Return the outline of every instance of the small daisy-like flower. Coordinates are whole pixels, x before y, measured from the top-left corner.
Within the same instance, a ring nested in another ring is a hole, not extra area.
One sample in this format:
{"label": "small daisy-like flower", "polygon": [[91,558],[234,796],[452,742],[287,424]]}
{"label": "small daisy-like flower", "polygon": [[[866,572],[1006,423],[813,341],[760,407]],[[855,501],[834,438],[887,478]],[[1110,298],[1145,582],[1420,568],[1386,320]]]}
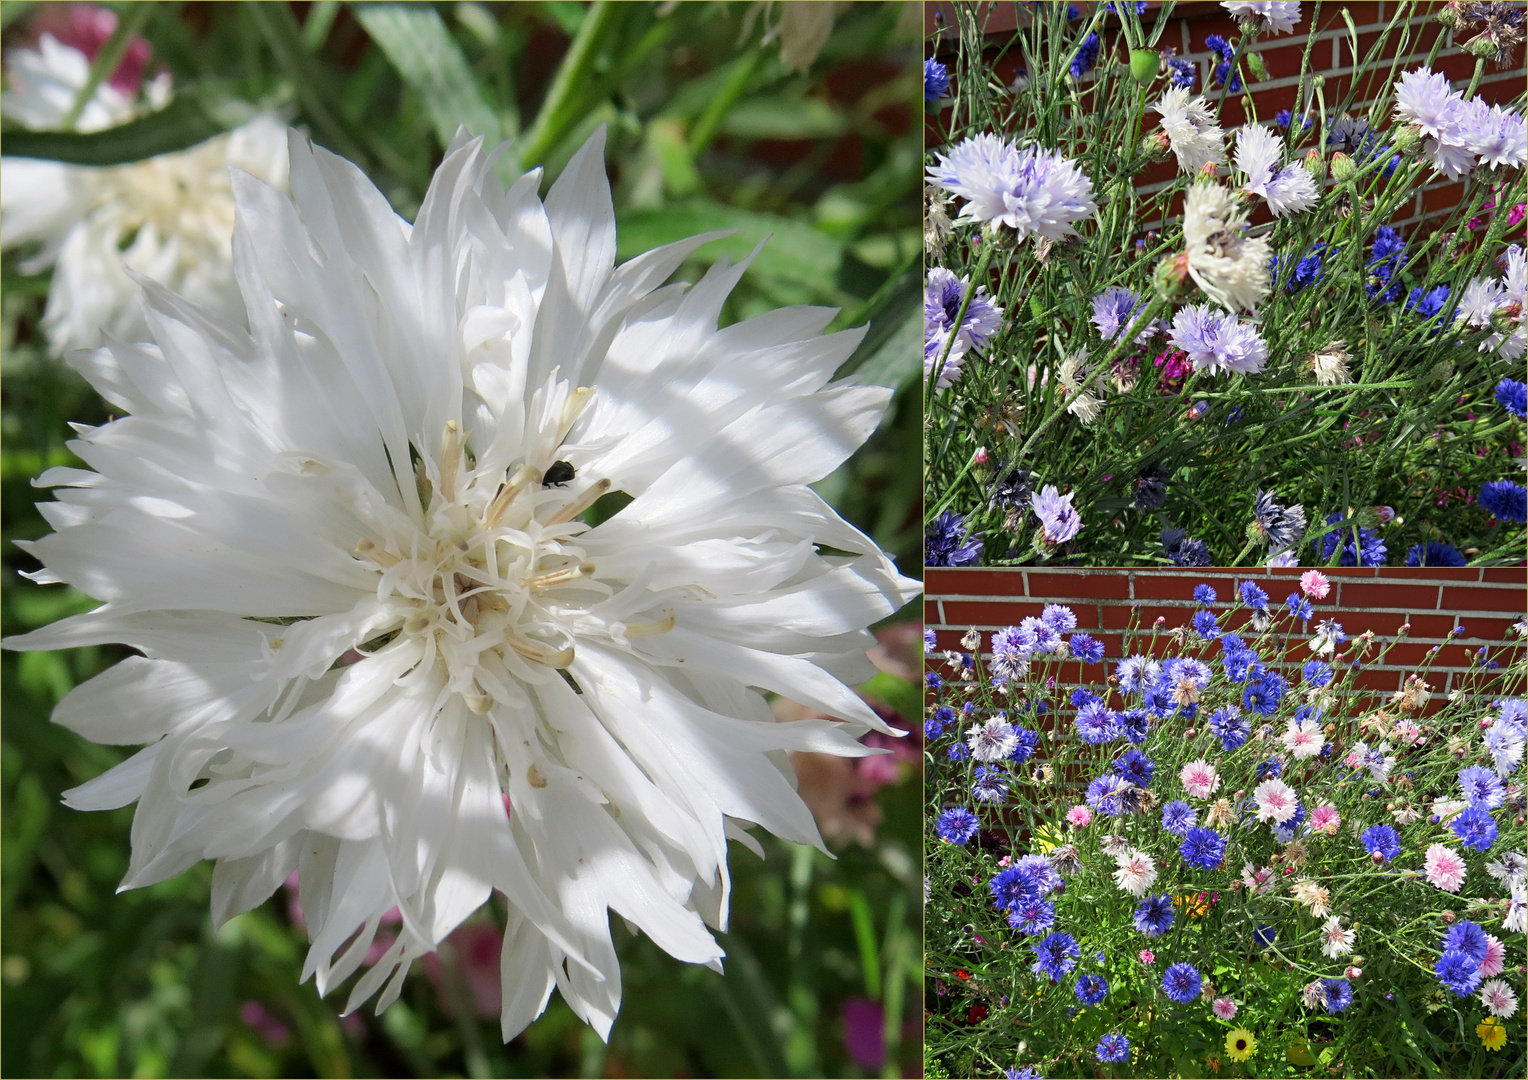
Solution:
{"label": "small daisy-like flower", "polygon": [[1318,832],[1330,835],[1336,835],[1341,822],[1341,817],[1336,807],[1330,804],[1323,804],[1312,811],[1310,818],[1310,826],[1313,832]]}
{"label": "small daisy-like flower", "polygon": [[1434,973],[1440,983],[1458,997],[1465,997],[1474,993],[1481,983],[1483,978],[1479,969],[1479,963],[1466,952],[1456,949],[1444,949],[1434,966]]}
{"label": "small daisy-like flower", "polygon": [[1195,175],[1207,164],[1220,164],[1225,161],[1224,134],[1215,122],[1214,113],[1202,95],[1191,99],[1188,88],[1172,86],[1152,109],[1162,116],[1161,127],[1166,134],[1181,171],[1189,175]]}
{"label": "small daisy-like flower", "polygon": [[1086,663],[1099,663],[1103,660],[1105,647],[1103,643],[1086,634],[1074,634],[1068,643],[1072,656]]}
{"label": "small daisy-like flower", "polygon": [[1108,982],[1103,978],[1095,974],[1084,974],[1078,978],[1074,988],[1075,997],[1084,1005],[1095,1005],[1102,1001],[1108,992]]}
{"label": "small daisy-like flower", "polygon": [[1255,374],[1264,370],[1267,362],[1267,346],[1252,324],[1243,322],[1233,314],[1216,312],[1206,305],[1193,305],[1180,309],[1173,317],[1169,338],[1172,344],[1185,352],[1197,371]]}
{"label": "small daisy-like flower", "polygon": [[1147,657],[1134,655],[1120,661],[1115,671],[1121,690],[1127,693],[1134,693],[1155,682],[1160,674],[1161,669],[1158,662]]}
{"label": "small daisy-like flower", "polygon": [[1018,738],[1012,725],[1000,718],[995,717],[987,720],[980,726],[973,729],[966,740],[973,760],[984,762],[994,762],[1003,760],[1011,754],[1018,744]]}
{"label": "small daisy-like flower", "polygon": [[1477,963],[1483,963],[1489,950],[1488,936],[1479,925],[1469,920],[1459,920],[1451,925],[1444,934],[1441,947],[1445,951],[1455,950],[1463,952]]}
{"label": "small daisy-like flower", "polygon": [[1159,894],[1144,899],[1136,908],[1133,915],[1133,922],[1137,929],[1148,937],[1160,936],[1172,926],[1175,916],[1170,896],[1166,894]]}
{"label": "small daisy-like flower", "polygon": [[1498,826],[1487,810],[1477,805],[1470,805],[1450,821],[1449,826],[1463,845],[1477,851],[1486,851],[1491,847],[1498,834]]}
{"label": "small daisy-like flower", "polygon": [[1351,928],[1343,928],[1337,916],[1330,916],[1322,928],[1321,934],[1323,954],[1329,958],[1335,958],[1352,953],[1357,931]]}
{"label": "small daisy-like flower", "polygon": [[1100,701],[1091,701],[1081,707],[1075,717],[1075,726],[1081,741],[1090,745],[1098,745],[1112,741],[1119,736],[1118,716]]}
{"label": "small daisy-like flower", "polygon": [[1311,758],[1319,754],[1324,741],[1322,731],[1315,720],[1307,719],[1297,722],[1291,719],[1288,728],[1281,737],[1281,741],[1295,759],[1300,760]]}
{"label": "small daisy-like flower", "polygon": [[1299,162],[1281,167],[1284,150],[1284,139],[1268,128],[1258,125],[1239,130],[1235,156],[1236,166],[1248,177],[1243,190],[1263,196],[1275,218],[1307,210],[1317,202],[1318,192],[1312,173]]}
{"label": "small daisy-like flower", "polygon": [[1426,879],[1429,883],[1446,892],[1457,893],[1464,881],[1467,874],[1466,864],[1457,852],[1441,844],[1435,843],[1428,847],[1424,857],[1424,871]]}
{"label": "small daisy-like flower", "polygon": [[1105,340],[1113,340],[1130,333],[1137,333],[1136,341],[1142,342],[1154,335],[1156,327],[1152,323],[1138,329],[1137,325],[1146,305],[1146,301],[1137,296],[1132,290],[1122,287],[1111,287],[1093,298],[1091,320]]}
{"label": "small daisy-like flower", "polygon": [[[1248,222],[1246,212],[1233,192],[1222,185],[1203,182],[1192,184],[1186,198],[1183,227],[1189,274],[1214,301],[1232,312],[1255,309],[1270,291],[1270,245],[1266,239],[1246,237]],[[1227,330],[1225,334],[1228,340],[1238,340],[1246,334]],[[1257,371],[1266,360],[1265,348],[1257,361]],[[1242,345],[1249,352],[1251,345]]]}
{"label": "small daisy-like flower", "polygon": [[1180,853],[1187,864],[1204,869],[1213,869],[1219,865],[1224,854],[1226,842],[1219,834],[1212,829],[1200,827],[1190,828],[1180,846]]}
{"label": "small daisy-like flower", "polygon": [[1494,1017],[1505,1019],[1513,1016],[1517,1010],[1518,1000],[1516,994],[1508,983],[1499,979],[1492,979],[1479,986],[1478,998]]}
{"label": "small daisy-like flower", "polygon": [[1479,962],[1482,976],[1488,978],[1496,976],[1504,970],[1506,957],[1504,944],[1498,938],[1490,934],[1485,934],[1486,944],[1485,955]]}
{"label": "small daisy-like flower", "polygon": [[1228,1021],[1234,1018],[1238,1011],[1236,1002],[1228,998],[1221,997],[1214,1000],[1212,1004],[1212,1012],[1219,1020]]}
{"label": "small daisy-like flower", "polygon": [[1137,849],[1131,849],[1115,858],[1117,867],[1112,876],[1119,888],[1137,897],[1142,897],[1156,880],[1157,872],[1154,860],[1146,853]]}
{"label": "small daisy-like flower", "polygon": [[1333,1014],[1342,1012],[1351,1004],[1352,998],[1351,986],[1345,978],[1327,978],[1321,980],[1322,992],[1322,1003],[1326,1011]]}
{"label": "small daisy-like flower", "polygon": [[1055,486],[1047,484],[1033,496],[1031,508],[1041,522],[1043,539],[1048,545],[1056,546],[1074,538],[1083,527],[1080,516],[1071,505],[1075,492],[1070,492],[1063,497]]}
{"label": "small daisy-like flower", "polygon": [[1375,825],[1367,828],[1361,836],[1362,846],[1372,855],[1377,854],[1381,856],[1383,861],[1387,862],[1395,858],[1401,851],[1398,835],[1393,827],[1386,825]]}
{"label": "small daisy-like flower", "polygon": [[1505,1045],[1507,1038],[1506,1026],[1494,1016],[1482,1019],[1477,1025],[1475,1030],[1483,1045],[1486,1049],[1493,1052],[1501,1049]]}
{"label": "small daisy-like flower", "polygon": [[1091,217],[1095,211],[1091,181],[1076,164],[1058,152],[1031,147],[1020,150],[999,136],[984,133],[962,140],[947,154],[938,154],[928,173],[929,182],[967,200],[956,221],[1000,224],[1014,230],[1020,240],[1032,235],[1057,242],[1074,233],[1073,223]]}
{"label": "small daisy-like flower", "polygon": [[1165,831],[1178,836],[1185,836],[1196,824],[1196,816],[1192,806],[1180,800],[1172,800],[1165,805],[1162,812],[1161,823]]}
{"label": "small daisy-like flower", "polygon": [[1205,760],[1197,759],[1184,765],[1180,771],[1180,779],[1186,791],[1194,798],[1207,798],[1218,789],[1221,781],[1217,770]]}
{"label": "small daisy-like flower", "polygon": [[1293,790],[1281,780],[1271,777],[1258,785],[1253,794],[1257,807],[1257,820],[1282,824],[1294,816],[1298,801]]}
{"label": "small daisy-like flower", "polygon": [[953,807],[942,811],[936,822],[936,832],[943,841],[957,845],[963,845],[969,842],[976,834],[979,828],[979,823],[975,815],[968,809],[961,807]]}
{"label": "small daisy-like flower", "polygon": [[1142,949],[1139,954],[1139,958],[1144,965],[1152,965],[1155,959],[1155,955],[1150,949]]}
{"label": "small daisy-like flower", "polygon": [[1045,938],[1032,946],[1037,956],[1037,960],[1031,967],[1032,974],[1046,974],[1052,982],[1058,982],[1062,976],[1073,969],[1080,954],[1080,947],[1071,935],[1061,932],[1053,932]]}

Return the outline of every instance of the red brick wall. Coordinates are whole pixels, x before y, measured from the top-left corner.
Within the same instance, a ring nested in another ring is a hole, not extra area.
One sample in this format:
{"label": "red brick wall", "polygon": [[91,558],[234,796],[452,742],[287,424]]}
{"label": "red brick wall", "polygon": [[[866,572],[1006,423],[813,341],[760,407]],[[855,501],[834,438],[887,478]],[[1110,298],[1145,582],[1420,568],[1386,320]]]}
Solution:
{"label": "red brick wall", "polygon": [[[1352,110],[1359,113],[1391,93],[1391,64],[1402,41],[1402,26],[1391,31],[1390,48],[1379,63],[1357,73],[1341,3],[1323,4],[1321,23],[1311,55],[1311,70],[1325,76],[1324,95],[1328,110],[1335,113],[1357,79],[1357,97]],[[1259,120],[1269,123],[1280,109],[1294,109],[1300,78],[1300,68],[1315,4],[1302,4],[1302,21],[1291,35],[1262,35],[1255,50],[1267,68],[1268,78],[1248,84]],[[1216,61],[1204,45],[1207,35],[1241,35],[1235,21],[1218,3],[1197,1],[1178,4],[1158,44],[1176,48],[1180,56],[1195,63],[1200,72],[1195,91],[1218,101],[1220,91],[1207,89]],[[1439,35],[1446,35],[1433,69],[1445,72],[1459,91],[1467,89],[1476,61],[1431,14],[1441,3],[1422,6],[1405,27],[1409,35],[1393,77],[1424,64]],[[1400,211],[1390,223],[1409,236],[1416,224],[1448,214],[1463,192],[1463,182],[1436,178],[1421,184],[1409,209]],[[1396,0],[1346,4],[1358,34],[1357,58],[1361,61],[1396,13]],[[1501,69],[1488,64],[1477,91],[1485,100],[1505,106],[1524,91],[1523,49],[1519,49],[1515,64]],[[987,15],[988,35],[996,43],[1007,41],[1015,26],[1016,4],[993,4]],[[1176,164],[1170,159],[1140,175],[1138,188],[1144,195],[1168,186],[1176,176]],[[1220,121],[1227,132],[1247,120],[1239,95],[1226,95]],[[946,0],[925,5],[926,32],[938,29],[933,13],[943,11],[946,26],[953,26],[953,6]],[[1006,84],[1012,81],[1021,60],[1011,52],[997,63],[996,75]],[[1102,35],[1106,47],[1118,38],[1117,18],[1109,16]],[[941,56],[954,50],[954,37],[948,34],[935,48]],[[1142,21],[1152,21],[1161,4],[1152,1]],[[1253,223],[1271,220],[1263,206]],[[1084,12],[1092,6],[1087,0],[1073,0]],[[1123,39],[1118,39],[1117,54],[1124,57]],[[995,57],[1000,47],[995,43],[990,52]],[[1460,36],[1467,41],[1473,30]]]}
{"label": "red brick wall", "polygon": [[[1103,640],[1109,660],[1123,656],[1123,631],[1133,619],[1148,632],[1157,616],[1165,619],[1164,631],[1185,624],[1199,606],[1192,598],[1193,586],[1207,581],[1219,594],[1215,609],[1223,629],[1236,630],[1245,620],[1245,611],[1235,600],[1235,584],[1251,576],[1280,607],[1290,592],[1298,592],[1299,568],[1243,570],[1006,570],[927,568],[924,619],[936,632],[939,649],[958,649],[961,636],[972,626],[983,632],[982,651],[989,649],[991,632],[1039,614],[1045,603],[1066,603],[1078,616],[1078,630]],[[1437,705],[1458,684],[1471,656],[1482,646],[1516,642],[1508,656],[1521,658],[1524,641],[1508,629],[1528,612],[1528,588],[1522,568],[1448,570],[1324,569],[1333,590],[1313,606],[1317,619],[1336,618],[1350,638],[1371,628],[1383,640],[1393,639],[1402,624],[1410,622],[1410,633],[1378,663],[1360,672],[1359,685],[1381,692],[1395,691],[1436,646],[1440,650],[1428,677]],[[1450,628],[1462,622],[1466,634],[1445,643]],[[1297,655],[1301,662],[1311,657],[1302,640]],[[1158,638],[1158,653],[1167,650],[1167,640]]]}

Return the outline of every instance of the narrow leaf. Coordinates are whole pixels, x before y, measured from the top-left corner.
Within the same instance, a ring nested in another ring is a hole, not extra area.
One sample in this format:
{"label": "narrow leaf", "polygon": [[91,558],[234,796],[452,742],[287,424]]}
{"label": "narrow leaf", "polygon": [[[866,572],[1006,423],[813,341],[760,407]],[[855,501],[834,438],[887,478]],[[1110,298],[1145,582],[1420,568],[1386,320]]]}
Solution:
{"label": "narrow leaf", "polygon": [[366,3],[355,6],[355,15],[407,84],[422,100],[442,146],[449,146],[459,126],[464,124],[474,136],[484,136],[491,145],[501,138],[499,118],[440,14],[433,7],[412,4]]}

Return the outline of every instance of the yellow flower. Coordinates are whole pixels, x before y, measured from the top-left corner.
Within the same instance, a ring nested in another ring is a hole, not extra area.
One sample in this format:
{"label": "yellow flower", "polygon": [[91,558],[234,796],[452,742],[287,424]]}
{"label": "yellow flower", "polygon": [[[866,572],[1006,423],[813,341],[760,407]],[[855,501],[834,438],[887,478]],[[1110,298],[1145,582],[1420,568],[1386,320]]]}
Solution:
{"label": "yellow flower", "polygon": [[1237,1028],[1228,1033],[1225,1044],[1227,1051],[1234,1061],[1243,1062],[1249,1059],[1256,1050],[1257,1044],[1251,1032],[1243,1028]]}
{"label": "yellow flower", "polygon": [[1048,825],[1043,825],[1032,833],[1032,844],[1043,853],[1048,853],[1056,848],[1061,841],[1057,837]]}
{"label": "yellow flower", "polygon": [[1211,908],[1211,903],[1207,894],[1200,893],[1174,897],[1174,904],[1181,909],[1185,909],[1185,914],[1190,917],[1196,917],[1208,914]]}
{"label": "yellow flower", "polygon": [[1477,1034],[1481,1039],[1483,1044],[1488,1050],[1495,1051],[1501,1049],[1506,1042],[1507,1036],[1505,1025],[1495,1017],[1486,1017],[1476,1027]]}

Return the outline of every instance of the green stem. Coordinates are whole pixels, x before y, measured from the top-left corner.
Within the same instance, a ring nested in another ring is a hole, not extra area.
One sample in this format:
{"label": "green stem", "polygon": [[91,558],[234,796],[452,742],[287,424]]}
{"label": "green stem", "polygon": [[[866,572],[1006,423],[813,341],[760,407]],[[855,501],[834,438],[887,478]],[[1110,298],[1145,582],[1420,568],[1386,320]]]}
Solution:
{"label": "green stem", "polygon": [[762,49],[755,47],[734,63],[719,91],[710,102],[690,133],[688,147],[692,158],[699,156],[711,142],[728,114],[740,98],[763,57]]}
{"label": "green stem", "polygon": [[86,82],[80,88],[60,124],[61,130],[72,131],[84,110],[102,83],[116,70],[130,46],[133,39],[144,26],[153,12],[154,4],[150,2],[131,5],[127,17],[119,21],[116,29],[91,64]]}
{"label": "green stem", "polygon": [[553,148],[577,122],[576,108],[582,87],[590,79],[595,62],[622,16],[621,5],[605,0],[598,0],[587,12],[577,35],[562,62],[520,152],[521,168],[528,169],[543,163]]}

